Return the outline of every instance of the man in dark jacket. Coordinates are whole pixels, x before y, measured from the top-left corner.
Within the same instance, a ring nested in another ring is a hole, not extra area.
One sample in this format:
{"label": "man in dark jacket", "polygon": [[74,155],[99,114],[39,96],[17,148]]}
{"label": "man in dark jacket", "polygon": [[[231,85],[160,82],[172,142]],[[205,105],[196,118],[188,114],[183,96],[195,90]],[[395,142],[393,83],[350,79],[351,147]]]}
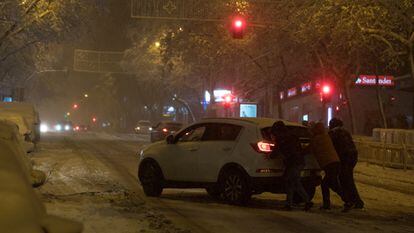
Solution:
{"label": "man in dark jacket", "polygon": [[277,121],[272,127],[272,134],[276,142],[277,150],[273,150],[272,156],[277,156],[278,153],[282,154],[285,167],[286,191],[287,195],[286,206],[286,210],[291,210],[293,202],[293,197],[295,193],[299,195],[305,203],[305,211],[309,210],[314,204],[310,202],[309,197],[303,186],[301,182],[300,172],[304,168],[305,164],[304,156],[302,152],[301,144],[299,138],[290,132],[287,127],[282,121]]}
{"label": "man in dark jacket", "polygon": [[[341,170],[339,178],[342,186],[344,190],[344,195],[346,195],[346,199],[351,201],[352,205],[356,208],[362,209],[364,207],[364,203],[360,197],[354,180],[354,169],[357,163],[358,159],[358,152],[352,138],[351,134],[343,128],[343,122],[337,118],[333,118],[329,123],[329,134],[331,138],[335,148],[339,156],[341,163]],[[349,210],[353,206],[348,206],[345,211]]]}

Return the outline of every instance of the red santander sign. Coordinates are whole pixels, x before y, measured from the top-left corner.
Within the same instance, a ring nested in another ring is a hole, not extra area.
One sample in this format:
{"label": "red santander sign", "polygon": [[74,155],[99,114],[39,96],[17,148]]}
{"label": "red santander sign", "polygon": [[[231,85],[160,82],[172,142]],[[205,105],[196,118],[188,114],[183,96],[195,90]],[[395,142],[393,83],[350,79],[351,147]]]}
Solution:
{"label": "red santander sign", "polygon": [[[355,82],[355,85],[362,86],[373,86],[377,85],[377,77],[374,75],[360,75]],[[393,86],[395,85],[394,80],[394,76],[391,76],[381,75],[379,76],[378,77],[378,85],[383,86]]]}

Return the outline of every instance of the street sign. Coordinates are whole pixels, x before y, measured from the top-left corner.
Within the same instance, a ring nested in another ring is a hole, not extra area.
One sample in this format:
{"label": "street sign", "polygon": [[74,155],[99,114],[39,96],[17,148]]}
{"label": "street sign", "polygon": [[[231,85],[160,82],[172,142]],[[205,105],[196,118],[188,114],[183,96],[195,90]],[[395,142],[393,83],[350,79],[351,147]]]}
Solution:
{"label": "street sign", "polygon": [[[223,21],[239,10],[239,4],[234,2],[223,0],[131,0],[131,17],[141,19],[175,20],[194,21]],[[250,24],[256,24],[261,23],[268,24],[272,24],[272,22],[265,22],[264,19],[269,20],[274,16],[274,9],[276,5],[274,0],[255,0],[243,3],[246,5],[249,12],[249,20]]]}
{"label": "street sign", "polygon": [[76,71],[98,73],[124,73],[124,72],[121,66],[121,62],[123,58],[124,54],[123,52],[99,51],[88,50],[84,50],[76,49],[74,55],[74,70]]}
{"label": "street sign", "polygon": [[[395,85],[394,80],[394,76],[380,75],[377,77],[374,75],[360,75],[355,82],[355,85],[362,86],[374,86],[378,84],[380,86],[393,86]],[[378,81],[377,79],[378,77]]]}
{"label": "street sign", "polygon": [[131,17],[135,18],[148,19],[169,19],[182,20],[205,21],[217,21],[223,18],[211,10],[218,5],[219,1],[205,0],[132,0],[131,5]]}

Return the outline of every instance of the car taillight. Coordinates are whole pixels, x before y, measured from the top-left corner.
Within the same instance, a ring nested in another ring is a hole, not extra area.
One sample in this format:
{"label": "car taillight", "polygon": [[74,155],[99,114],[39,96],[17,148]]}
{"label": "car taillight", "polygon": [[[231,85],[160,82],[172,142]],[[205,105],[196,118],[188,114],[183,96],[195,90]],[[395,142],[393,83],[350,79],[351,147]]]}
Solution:
{"label": "car taillight", "polygon": [[262,153],[270,153],[272,152],[274,147],[275,147],[275,144],[271,142],[263,141],[258,141],[260,142],[250,144],[252,145],[252,146],[257,152]]}
{"label": "car taillight", "polygon": [[167,134],[168,130],[167,128],[163,128],[162,130],[165,134],[166,132]]}

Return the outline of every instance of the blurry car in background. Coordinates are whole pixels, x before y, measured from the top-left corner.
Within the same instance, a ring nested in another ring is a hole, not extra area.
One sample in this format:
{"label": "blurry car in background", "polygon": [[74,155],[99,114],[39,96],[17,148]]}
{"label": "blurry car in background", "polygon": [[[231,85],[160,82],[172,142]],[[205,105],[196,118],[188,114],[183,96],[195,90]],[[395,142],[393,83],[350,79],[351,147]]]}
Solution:
{"label": "blurry car in background", "polygon": [[178,122],[168,121],[163,121],[161,122],[155,126],[153,128],[151,132],[151,142],[155,142],[164,140],[168,135],[173,134],[179,130],[183,127],[183,124]]}
{"label": "blurry car in background", "polygon": [[76,132],[86,132],[90,130],[90,127],[86,125],[77,125],[73,127],[73,130]]}
{"label": "blurry car in background", "polygon": [[151,124],[150,121],[148,121],[142,120],[138,122],[134,130],[136,134],[149,134],[152,130]]}
{"label": "blurry car in background", "polygon": [[72,132],[73,130],[73,126],[72,122],[68,121],[62,121],[64,122],[59,122],[54,126],[54,130],[57,132]]}

